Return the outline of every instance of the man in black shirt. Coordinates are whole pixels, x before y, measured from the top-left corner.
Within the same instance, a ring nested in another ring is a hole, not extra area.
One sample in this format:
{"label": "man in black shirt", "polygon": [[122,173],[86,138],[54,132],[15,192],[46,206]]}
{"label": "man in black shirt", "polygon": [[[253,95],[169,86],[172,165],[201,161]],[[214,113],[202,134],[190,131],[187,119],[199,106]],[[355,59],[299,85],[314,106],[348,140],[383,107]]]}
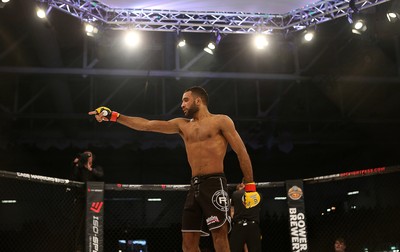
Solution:
{"label": "man in black shirt", "polygon": [[[83,182],[94,181],[101,181],[104,175],[102,167],[98,166],[94,166],[94,154],[90,151],[84,151],[83,153],[79,153],[75,158],[72,163],[72,172],[71,179],[77,181]],[[84,252],[85,236],[85,192],[84,188],[77,195],[75,199],[76,208],[80,210],[80,213],[77,217],[75,229],[75,241],[74,245],[75,249],[75,252]]]}
{"label": "man in black shirt", "polygon": [[75,180],[83,182],[92,181],[98,181],[102,180],[104,175],[102,167],[93,165],[94,160],[94,156],[92,152],[90,151],[86,151],[78,154],[73,161],[72,166],[72,179]]}
{"label": "man in black shirt", "polygon": [[[236,190],[231,197],[231,214],[233,217],[233,224],[232,229],[230,235],[230,246],[231,252],[239,252],[246,251],[246,246],[249,252],[261,252],[261,237],[259,225],[260,219],[260,209],[261,205],[259,202],[255,207],[247,208],[243,203],[244,189],[245,185],[241,183],[237,185]],[[258,201],[261,201],[261,197],[259,197]]]}

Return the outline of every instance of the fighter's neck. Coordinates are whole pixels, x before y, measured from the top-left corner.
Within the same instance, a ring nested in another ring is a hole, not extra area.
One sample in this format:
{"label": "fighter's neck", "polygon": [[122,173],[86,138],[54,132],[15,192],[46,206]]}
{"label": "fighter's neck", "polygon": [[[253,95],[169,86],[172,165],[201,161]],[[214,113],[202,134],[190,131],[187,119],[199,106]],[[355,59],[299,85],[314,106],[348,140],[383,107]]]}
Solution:
{"label": "fighter's neck", "polygon": [[198,121],[211,116],[213,115],[207,110],[209,109],[203,109],[201,110],[200,110],[196,113],[193,115],[192,121]]}

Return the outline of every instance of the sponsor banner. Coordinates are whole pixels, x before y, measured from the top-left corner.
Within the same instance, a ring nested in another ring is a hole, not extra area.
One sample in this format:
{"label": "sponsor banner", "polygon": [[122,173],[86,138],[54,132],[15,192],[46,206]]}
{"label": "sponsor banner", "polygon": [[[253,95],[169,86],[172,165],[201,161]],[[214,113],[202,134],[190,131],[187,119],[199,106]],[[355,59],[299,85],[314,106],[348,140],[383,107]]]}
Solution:
{"label": "sponsor banner", "polygon": [[386,168],[387,167],[376,167],[378,168],[373,168],[361,170],[353,171],[348,172],[340,173],[340,177],[360,176],[369,175],[378,173],[382,173],[385,172]]}
{"label": "sponsor banner", "polygon": [[30,180],[36,180],[42,182],[47,182],[61,184],[69,184],[71,180],[65,179],[50,177],[39,175],[25,173],[17,172],[16,174],[17,178],[22,178]]}
{"label": "sponsor banner", "polygon": [[106,184],[105,190],[110,190],[134,190],[132,191],[139,190],[158,191],[162,190],[171,191],[185,191],[189,190],[190,186],[191,185],[177,185],[157,184],[142,185],[134,184]]}
{"label": "sponsor banner", "polygon": [[381,173],[393,172],[397,171],[398,168],[395,166],[391,166],[393,167],[379,167],[360,170],[344,172],[340,173],[322,176],[315,177],[307,179],[304,180],[307,181],[315,181],[328,180],[332,180],[348,178],[356,177],[367,176],[373,175]]}
{"label": "sponsor banner", "polygon": [[290,180],[286,182],[287,198],[289,213],[289,220],[290,236],[292,247],[292,252],[299,252],[303,251],[308,252],[308,247],[306,225],[305,210],[304,201],[303,184],[302,180]]}
{"label": "sponsor banner", "polygon": [[103,252],[103,248],[104,220],[104,182],[87,182],[86,191],[86,221],[85,244],[85,252]]}

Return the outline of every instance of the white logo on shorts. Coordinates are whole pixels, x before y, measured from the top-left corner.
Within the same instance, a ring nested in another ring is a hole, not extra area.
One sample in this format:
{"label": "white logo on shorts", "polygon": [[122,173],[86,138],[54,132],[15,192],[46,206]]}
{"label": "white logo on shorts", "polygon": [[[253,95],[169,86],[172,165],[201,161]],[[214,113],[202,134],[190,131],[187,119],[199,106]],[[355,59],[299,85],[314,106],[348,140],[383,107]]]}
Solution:
{"label": "white logo on shorts", "polygon": [[218,223],[220,222],[217,216],[210,216],[210,217],[206,219],[207,225],[213,224],[214,223]]}
{"label": "white logo on shorts", "polygon": [[228,194],[226,191],[220,190],[218,191],[216,191],[212,197],[212,202],[215,207],[219,210],[224,212],[228,211],[229,207]]}

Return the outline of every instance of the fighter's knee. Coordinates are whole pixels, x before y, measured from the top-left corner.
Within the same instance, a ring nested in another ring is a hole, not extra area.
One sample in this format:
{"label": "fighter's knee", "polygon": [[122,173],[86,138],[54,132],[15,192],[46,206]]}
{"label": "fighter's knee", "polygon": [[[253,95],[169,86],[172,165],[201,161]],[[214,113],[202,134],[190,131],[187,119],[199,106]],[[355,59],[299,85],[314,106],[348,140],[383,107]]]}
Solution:
{"label": "fighter's knee", "polygon": [[191,243],[183,241],[182,244],[182,251],[185,252],[196,252],[200,251],[199,246],[194,244],[195,243]]}
{"label": "fighter's knee", "polygon": [[185,233],[183,234],[182,245],[182,250],[185,252],[190,252],[194,251],[195,252],[199,251],[199,245],[200,235],[196,233]]}

